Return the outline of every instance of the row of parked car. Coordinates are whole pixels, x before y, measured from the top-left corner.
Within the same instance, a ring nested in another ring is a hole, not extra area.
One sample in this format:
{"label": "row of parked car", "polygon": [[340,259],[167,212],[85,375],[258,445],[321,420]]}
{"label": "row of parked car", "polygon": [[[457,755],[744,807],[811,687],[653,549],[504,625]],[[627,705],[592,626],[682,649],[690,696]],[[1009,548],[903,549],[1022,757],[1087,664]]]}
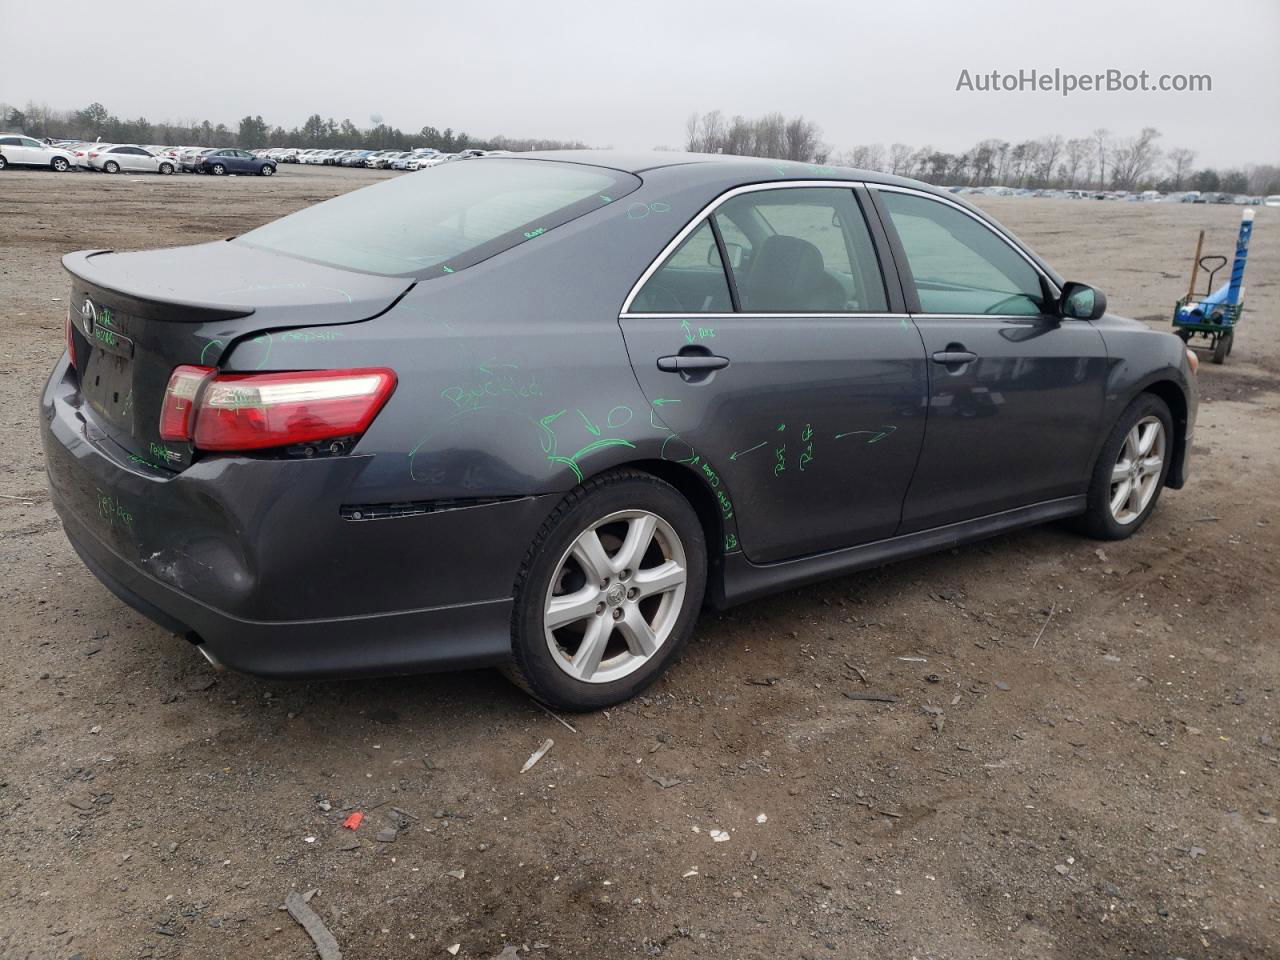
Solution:
{"label": "row of parked car", "polygon": [[410,171],[429,168],[450,161],[491,154],[501,154],[509,151],[488,151],[477,149],[469,149],[454,153],[444,153],[433,148],[422,147],[407,151],[396,150],[332,149],[266,148],[254,151],[256,155],[282,163],[293,163],[403,170]]}
{"label": "row of parked car", "polygon": [[968,186],[953,186],[945,188],[955,194],[975,194],[993,196],[1024,196],[1075,199],[1091,199],[1139,202],[1172,202],[1280,206],[1280,196],[1253,196],[1216,192],[1184,191],[1165,193],[1155,190],[1136,192],[1121,190],[1102,191],[1071,189],[1049,189],[1014,188],[1003,186],[972,187]]}
{"label": "row of parked car", "polygon": [[214,175],[241,174],[274,175],[277,161],[234,148],[171,147],[77,141],[43,141],[20,134],[0,134],[0,171],[10,165],[49,168],[59,173],[78,168],[113,174],[123,172],[169,175],[179,171],[207,173]]}
{"label": "row of parked car", "polygon": [[0,134],[0,171],[8,165],[46,167],[58,172],[81,169],[112,173],[116,172],[171,174],[178,172],[205,173],[218,176],[250,174],[272,176],[281,162],[414,171],[470,157],[509,152],[469,149],[454,153],[443,153],[432,148],[418,148],[407,151],[399,150],[264,148],[251,151],[235,148],[149,146],[65,140],[40,140],[21,134]]}

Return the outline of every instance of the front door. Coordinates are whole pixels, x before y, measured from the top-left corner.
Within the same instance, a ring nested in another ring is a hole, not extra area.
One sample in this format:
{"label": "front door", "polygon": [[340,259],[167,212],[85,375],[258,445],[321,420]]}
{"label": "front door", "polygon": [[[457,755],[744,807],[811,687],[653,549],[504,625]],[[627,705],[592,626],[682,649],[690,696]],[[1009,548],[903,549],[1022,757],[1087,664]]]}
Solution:
{"label": "front door", "polygon": [[691,465],[728,498],[741,543],[729,542],[755,562],[772,562],[891,536],[898,526],[903,498],[923,439],[928,376],[920,336],[904,313],[890,309],[880,267],[860,205],[852,187],[771,185],[731,195],[708,217],[686,229],[683,241],[647,279],[619,318],[636,375],[651,406],[654,428],[668,432],[663,458]]}
{"label": "front door", "polygon": [[931,528],[1085,491],[1103,407],[1107,360],[1102,334],[1089,322],[1059,317],[1051,284],[1019,250],[964,208],[921,193],[882,187],[875,194],[907,258],[904,282],[918,302],[910,305],[929,360],[929,410],[923,450],[903,509],[902,533]]}

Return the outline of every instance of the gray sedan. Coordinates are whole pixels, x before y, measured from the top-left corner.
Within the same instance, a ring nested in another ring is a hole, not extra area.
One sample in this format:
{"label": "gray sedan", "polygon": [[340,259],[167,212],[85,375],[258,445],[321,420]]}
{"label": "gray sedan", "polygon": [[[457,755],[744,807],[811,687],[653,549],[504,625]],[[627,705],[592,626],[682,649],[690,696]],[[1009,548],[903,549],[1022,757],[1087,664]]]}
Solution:
{"label": "gray sedan", "polygon": [[586,151],[470,159],[345,194],[227,241],[153,252],[72,254],[68,346],[43,391],[43,440],[53,501],[71,541],[92,571],[123,600],[195,644],[211,663],[258,675],[295,677],[499,666],[539,698],[563,709],[596,709],[636,695],[674,660],[703,610],[1046,521],[1069,520],[1093,538],[1125,538],[1143,527],[1164,488],[1184,485],[1197,403],[1193,358],[1176,337],[1108,313],[1102,292],[1066,279],[976,207],[918,182],[844,168],[717,156]]}

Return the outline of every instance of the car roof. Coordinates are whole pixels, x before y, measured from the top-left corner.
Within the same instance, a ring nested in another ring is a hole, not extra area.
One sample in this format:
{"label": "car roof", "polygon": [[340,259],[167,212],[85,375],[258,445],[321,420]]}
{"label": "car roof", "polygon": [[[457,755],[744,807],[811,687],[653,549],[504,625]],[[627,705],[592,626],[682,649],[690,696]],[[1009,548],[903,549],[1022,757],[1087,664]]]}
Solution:
{"label": "car roof", "polygon": [[635,174],[682,166],[695,167],[698,179],[722,179],[727,183],[738,181],[745,183],[763,180],[812,179],[833,178],[907,186],[933,193],[950,196],[946,191],[925,183],[885,173],[848,167],[766,158],[670,151],[631,152],[607,150],[556,150],[501,155],[492,159],[503,160],[528,158],[595,165]]}

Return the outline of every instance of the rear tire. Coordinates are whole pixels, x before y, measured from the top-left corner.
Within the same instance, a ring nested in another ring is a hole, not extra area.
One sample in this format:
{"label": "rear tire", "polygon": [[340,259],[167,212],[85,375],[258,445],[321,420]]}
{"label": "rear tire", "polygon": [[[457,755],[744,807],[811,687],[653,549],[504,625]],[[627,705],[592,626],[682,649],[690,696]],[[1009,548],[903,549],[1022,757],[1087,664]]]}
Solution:
{"label": "rear tire", "polygon": [[70,165],[66,159],[62,157],[54,157],[51,161],[50,165],[53,171],[60,173],[66,172],[68,170]]}
{"label": "rear tire", "polygon": [[538,700],[560,709],[579,712],[600,709],[628,700],[650,685],[678,655],[692,631],[701,607],[706,581],[706,545],[701,523],[688,501],[673,487],[650,474],[625,469],[591,479],[570,493],[542,525],[519,570],[514,591],[511,660],[506,670],[508,677]]}
{"label": "rear tire", "polygon": [[7,167],[8,163],[5,157],[0,153],[0,171],[4,170]]}
{"label": "rear tire", "polygon": [[120,168],[118,163],[114,161],[107,161],[103,167],[103,172],[110,174],[115,174],[119,172]]}
{"label": "rear tire", "polygon": [[216,176],[221,176],[226,173],[226,169],[224,165],[219,163],[215,163],[209,168],[211,173]]}
{"label": "rear tire", "polygon": [[1172,416],[1166,403],[1153,393],[1143,393],[1136,398],[1118,419],[1099,455],[1088,490],[1086,513],[1079,519],[1078,527],[1089,536],[1102,540],[1127,539],[1140,529],[1155,508],[1167,477],[1174,444]]}
{"label": "rear tire", "polygon": [[161,163],[157,171],[162,175],[172,175],[174,172],[174,166],[170,163]]}

